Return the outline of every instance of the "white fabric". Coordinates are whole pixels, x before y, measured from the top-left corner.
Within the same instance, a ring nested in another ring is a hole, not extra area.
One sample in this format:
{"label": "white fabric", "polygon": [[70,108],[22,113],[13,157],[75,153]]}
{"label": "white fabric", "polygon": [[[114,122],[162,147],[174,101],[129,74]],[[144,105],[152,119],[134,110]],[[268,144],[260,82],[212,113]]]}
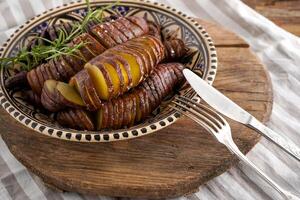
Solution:
{"label": "white fabric", "polygon": [[[168,4],[186,13],[191,16],[211,20],[221,24],[242,37],[250,44],[251,48],[262,61],[270,73],[274,91],[274,104],[271,118],[268,124],[274,130],[287,136],[300,146],[300,96],[299,92],[300,86],[300,42],[299,38],[285,31],[238,0],[161,0],[157,2]],[[229,171],[215,178],[199,188],[199,192],[186,197],[176,198],[180,200],[188,199],[192,200],[205,199],[239,199],[252,200],[264,199],[280,199],[279,195],[263,181],[251,170],[240,163]],[[69,193],[58,193],[44,187],[40,181],[26,170],[8,151],[4,143],[0,140],[0,199],[73,199],[114,199],[109,197],[91,196]],[[295,193],[300,193],[300,163],[295,160],[266,140],[263,140],[246,156],[261,169],[286,189]],[[50,5],[54,7],[69,1],[47,0],[40,1],[32,0],[0,0],[0,44],[11,34],[18,24],[25,22],[28,18],[22,11],[20,2],[25,3],[30,3],[35,13],[42,13],[45,8]],[[9,11],[16,19],[8,19]]]}

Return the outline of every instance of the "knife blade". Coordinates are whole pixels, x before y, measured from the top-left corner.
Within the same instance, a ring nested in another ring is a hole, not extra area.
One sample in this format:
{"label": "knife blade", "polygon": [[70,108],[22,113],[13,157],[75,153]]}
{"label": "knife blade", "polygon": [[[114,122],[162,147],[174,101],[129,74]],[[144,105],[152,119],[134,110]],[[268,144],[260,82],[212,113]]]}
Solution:
{"label": "knife blade", "polygon": [[300,148],[292,141],[288,138],[284,136],[279,134],[267,127],[258,120],[253,116],[231,100],[216,89],[210,85],[189,69],[184,69],[183,73],[185,77],[191,86],[202,99],[213,108],[220,113],[232,119],[249,127],[253,129],[274,143],[289,154],[295,158],[300,162]]}

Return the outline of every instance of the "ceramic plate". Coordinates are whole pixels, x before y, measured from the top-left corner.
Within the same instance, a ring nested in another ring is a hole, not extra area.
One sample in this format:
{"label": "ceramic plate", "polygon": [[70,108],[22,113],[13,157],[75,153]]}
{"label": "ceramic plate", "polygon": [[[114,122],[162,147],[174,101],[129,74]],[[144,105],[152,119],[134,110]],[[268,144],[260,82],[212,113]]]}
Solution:
{"label": "ceramic plate", "polygon": [[[3,108],[19,123],[21,123],[38,133],[65,140],[83,142],[108,142],[133,138],[153,133],[174,123],[182,116],[167,106],[174,94],[165,99],[159,108],[154,111],[147,119],[133,127],[118,130],[88,131],[80,131],[64,128],[59,125],[53,120],[53,116],[45,111],[37,109],[24,100],[18,91],[5,89],[4,84],[6,79],[14,74],[12,70],[1,69],[0,79],[1,83],[0,94],[0,101]],[[217,60],[216,51],[211,38],[202,26],[193,19],[180,11],[163,4],[153,3],[146,1],[126,1],[119,4],[106,11],[105,15],[117,14],[118,15],[129,16],[133,15],[142,16],[161,25],[164,37],[176,37],[183,40],[189,49],[189,54],[184,60],[185,66],[191,69],[198,74],[211,85],[216,75],[217,67]],[[14,55],[35,35],[40,32],[50,24],[59,23],[60,20],[80,20],[86,13],[86,3],[80,1],[61,6],[47,11],[31,19],[17,29],[3,45],[0,49],[0,57],[9,57]],[[184,85],[180,88],[177,88],[177,95],[183,95],[192,98],[196,95],[189,86]],[[103,7],[115,1],[96,1],[91,3],[91,7]]]}

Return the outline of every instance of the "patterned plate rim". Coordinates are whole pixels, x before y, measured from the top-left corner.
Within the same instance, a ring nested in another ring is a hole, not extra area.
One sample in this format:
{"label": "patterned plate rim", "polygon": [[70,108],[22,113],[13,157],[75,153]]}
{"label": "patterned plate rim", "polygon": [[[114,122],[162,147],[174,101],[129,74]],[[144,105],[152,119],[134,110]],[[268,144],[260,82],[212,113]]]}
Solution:
{"label": "patterned plate rim", "polygon": [[[113,131],[100,132],[94,131],[78,131],[71,129],[64,129],[54,128],[38,123],[24,115],[19,109],[14,107],[6,98],[2,87],[4,87],[3,79],[1,76],[0,99],[1,105],[12,117],[25,126],[39,133],[55,138],[69,141],[84,142],[109,142],[130,139],[150,134],[162,129],[176,122],[181,116],[179,113],[174,110],[170,112],[169,116],[152,123],[153,124],[143,127],[135,126],[130,128]],[[151,6],[163,11],[168,12],[189,24],[201,38],[207,49],[208,62],[207,65],[207,72],[204,80],[210,84],[212,84],[215,78],[217,70],[217,53],[214,45],[212,39],[203,27],[194,19],[188,16],[184,13],[162,3],[140,0],[137,1],[133,0],[129,0],[120,2],[123,4],[132,4],[142,6]],[[41,20],[45,21],[51,18],[59,12],[67,12],[67,10],[72,10],[76,8],[80,9],[85,7],[85,2],[77,1],[78,2],[73,2],[52,8],[32,18],[16,29],[7,40],[0,48],[0,57],[6,56],[15,43],[30,26],[33,22]],[[104,1],[99,0],[91,2],[91,6],[101,5],[113,2],[112,0]],[[196,95],[193,91],[192,96]]]}

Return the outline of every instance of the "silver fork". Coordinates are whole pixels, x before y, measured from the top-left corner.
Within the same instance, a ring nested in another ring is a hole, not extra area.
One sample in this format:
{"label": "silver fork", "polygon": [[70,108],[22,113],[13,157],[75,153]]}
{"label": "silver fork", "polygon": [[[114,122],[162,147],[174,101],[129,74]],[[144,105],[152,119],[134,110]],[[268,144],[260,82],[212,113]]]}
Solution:
{"label": "silver fork", "polygon": [[172,102],[173,104],[168,105],[177,111],[193,120],[204,128],[216,138],[219,142],[223,144],[234,154],[242,161],[249,166],[254,170],[270,185],[279,192],[284,199],[293,200],[300,200],[300,198],[294,195],[282,188],[263,172],[258,168],[242,153],[234,142],[232,138],[230,125],[228,123],[224,118],[215,111],[204,105],[196,102],[188,98],[181,96],[177,96]]}

